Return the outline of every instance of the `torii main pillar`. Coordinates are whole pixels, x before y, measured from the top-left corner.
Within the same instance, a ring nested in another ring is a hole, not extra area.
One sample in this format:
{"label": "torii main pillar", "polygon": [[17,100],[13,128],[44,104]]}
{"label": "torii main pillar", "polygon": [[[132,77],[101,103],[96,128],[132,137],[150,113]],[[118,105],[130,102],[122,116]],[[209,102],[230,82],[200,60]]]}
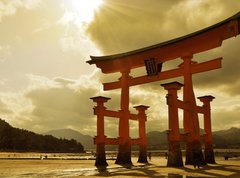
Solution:
{"label": "torii main pillar", "polygon": [[203,156],[202,151],[200,139],[200,130],[199,125],[198,114],[196,110],[196,102],[194,93],[193,88],[191,65],[195,63],[192,60],[193,57],[191,53],[182,57],[183,62],[181,66],[179,67],[183,67],[184,75],[183,73],[184,79],[183,96],[183,100],[187,105],[188,109],[184,109],[183,115],[183,119],[184,129],[186,133],[188,133],[187,141],[186,146],[186,159],[185,163],[186,165],[195,163],[194,162],[193,157],[194,155],[198,157],[199,162],[204,165],[206,163]]}
{"label": "torii main pillar", "polygon": [[129,106],[129,83],[130,75],[129,77],[130,69],[126,69],[121,71],[122,76],[121,76],[120,80],[121,90],[121,100],[120,104],[121,106],[121,110],[120,110],[122,114],[119,121],[119,148],[117,158],[115,163],[117,164],[124,165],[132,164],[131,157],[131,141],[129,129],[129,121],[130,117]]}

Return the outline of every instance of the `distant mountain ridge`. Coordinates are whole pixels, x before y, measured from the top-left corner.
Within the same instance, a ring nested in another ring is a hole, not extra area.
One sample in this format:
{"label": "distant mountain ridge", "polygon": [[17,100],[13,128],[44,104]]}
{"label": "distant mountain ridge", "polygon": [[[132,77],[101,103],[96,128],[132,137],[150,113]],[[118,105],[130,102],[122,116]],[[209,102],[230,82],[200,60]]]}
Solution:
{"label": "distant mountain ridge", "polygon": [[[240,147],[240,128],[233,128],[235,127],[225,130],[217,131],[213,132],[213,144],[214,144],[216,148],[225,148],[236,147]],[[58,138],[74,139],[82,143],[86,149],[94,149],[95,147],[93,143],[93,139],[92,137],[88,135],[84,135],[77,131],[70,129],[60,129],[58,130],[53,130],[46,133],[44,134],[49,134],[54,136]],[[148,149],[167,149],[168,145],[167,136],[167,132],[166,130],[164,131],[152,131],[147,133],[147,139]],[[108,146],[109,150],[115,149],[115,147],[113,148],[110,146]],[[201,129],[200,130],[201,134],[203,134],[205,130]],[[180,129],[180,132],[183,133],[183,129]],[[184,142],[180,144],[184,145]]]}
{"label": "distant mountain ridge", "polygon": [[86,149],[95,149],[95,145],[93,143],[93,138],[91,136],[87,135],[85,135],[77,131],[70,129],[58,129],[56,130],[52,130],[42,134],[47,135],[51,135],[58,138],[72,139],[76,140],[81,143],[84,147]]}
{"label": "distant mountain ridge", "polygon": [[[217,148],[223,148],[240,147],[240,128],[238,128],[232,127],[232,128],[225,130],[216,131],[212,133],[213,137],[213,145]],[[148,148],[152,149],[156,149],[167,148],[168,143],[167,140],[167,131],[161,131],[163,132],[157,131],[147,132],[147,137],[148,143],[147,141],[148,147]],[[204,129],[200,129],[201,134],[204,133]],[[180,132],[183,132],[183,129],[180,129]],[[184,145],[184,143],[180,143],[183,145]]]}
{"label": "distant mountain ridge", "polygon": [[231,128],[226,130],[222,130],[213,132],[213,141],[216,146],[221,147],[227,147],[236,146],[240,147],[240,128],[233,127]]}

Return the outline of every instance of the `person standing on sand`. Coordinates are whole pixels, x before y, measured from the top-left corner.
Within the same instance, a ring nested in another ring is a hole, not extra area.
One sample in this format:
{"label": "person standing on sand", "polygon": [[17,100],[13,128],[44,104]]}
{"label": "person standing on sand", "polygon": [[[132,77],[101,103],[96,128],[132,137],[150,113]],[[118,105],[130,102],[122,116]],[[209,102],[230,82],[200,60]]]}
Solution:
{"label": "person standing on sand", "polygon": [[197,168],[195,167],[200,168],[199,155],[197,152],[193,152],[193,164],[194,168]]}
{"label": "person standing on sand", "polygon": [[148,156],[150,162],[151,160],[151,152],[148,152]]}
{"label": "person standing on sand", "polygon": [[165,156],[165,158],[168,159],[168,153],[166,151]]}

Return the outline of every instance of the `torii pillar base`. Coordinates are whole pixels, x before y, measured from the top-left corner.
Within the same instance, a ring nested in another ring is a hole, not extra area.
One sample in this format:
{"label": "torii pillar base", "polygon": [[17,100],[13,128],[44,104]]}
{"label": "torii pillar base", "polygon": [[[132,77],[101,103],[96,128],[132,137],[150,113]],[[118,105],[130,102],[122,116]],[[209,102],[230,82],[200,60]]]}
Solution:
{"label": "torii pillar base", "polygon": [[215,159],[213,148],[213,145],[211,144],[205,144],[204,154],[205,156],[205,161],[208,163],[212,164],[216,164]]}
{"label": "torii pillar base", "polygon": [[181,151],[180,144],[178,141],[169,141],[168,157],[167,166],[170,167],[183,167],[182,155]]}
{"label": "torii pillar base", "polygon": [[125,144],[120,144],[119,147],[117,158],[115,162],[115,164],[123,165],[127,166],[125,165],[132,165],[131,156],[131,140],[128,140],[130,141],[123,143]]}
{"label": "torii pillar base", "polygon": [[148,163],[147,156],[147,149],[145,145],[143,146],[140,145],[140,148],[138,160],[137,162],[142,163]]}
{"label": "torii pillar base", "polygon": [[96,160],[95,165],[97,167],[104,167],[108,166],[108,163],[106,161],[105,146],[105,144],[103,143],[99,144],[97,144]]}
{"label": "torii pillar base", "polygon": [[195,159],[197,159],[199,165],[206,165],[206,162],[203,155],[201,148],[201,142],[197,140],[194,141],[190,142],[187,142],[186,145],[186,159],[185,164],[188,165],[194,165],[195,163]]}

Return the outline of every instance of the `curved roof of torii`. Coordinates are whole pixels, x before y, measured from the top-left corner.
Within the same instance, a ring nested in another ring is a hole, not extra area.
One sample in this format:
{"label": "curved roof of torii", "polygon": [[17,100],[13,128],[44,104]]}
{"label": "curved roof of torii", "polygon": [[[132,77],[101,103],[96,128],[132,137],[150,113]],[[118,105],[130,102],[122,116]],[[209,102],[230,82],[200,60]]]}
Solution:
{"label": "curved roof of torii", "polygon": [[[105,70],[105,64],[109,65],[114,61],[119,60],[124,61],[125,65],[127,62],[127,60],[133,60],[129,64],[129,68],[134,68],[144,66],[143,58],[144,59],[151,57],[162,58],[158,60],[161,62],[177,58],[182,56],[185,54],[189,53],[193,54],[201,52],[217,47],[221,46],[222,41],[224,40],[240,34],[240,11],[238,13],[218,23],[203,29],[184,36],[160,43],[128,52],[111,55],[103,56],[90,56],[91,60],[87,61],[87,63],[92,64],[96,64],[100,68],[101,68],[104,73],[108,73],[120,71],[121,66],[120,67],[116,67],[111,70]],[[136,62],[136,60],[140,61],[142,62]],[[175,53],[173,54],[169,53]]]}

